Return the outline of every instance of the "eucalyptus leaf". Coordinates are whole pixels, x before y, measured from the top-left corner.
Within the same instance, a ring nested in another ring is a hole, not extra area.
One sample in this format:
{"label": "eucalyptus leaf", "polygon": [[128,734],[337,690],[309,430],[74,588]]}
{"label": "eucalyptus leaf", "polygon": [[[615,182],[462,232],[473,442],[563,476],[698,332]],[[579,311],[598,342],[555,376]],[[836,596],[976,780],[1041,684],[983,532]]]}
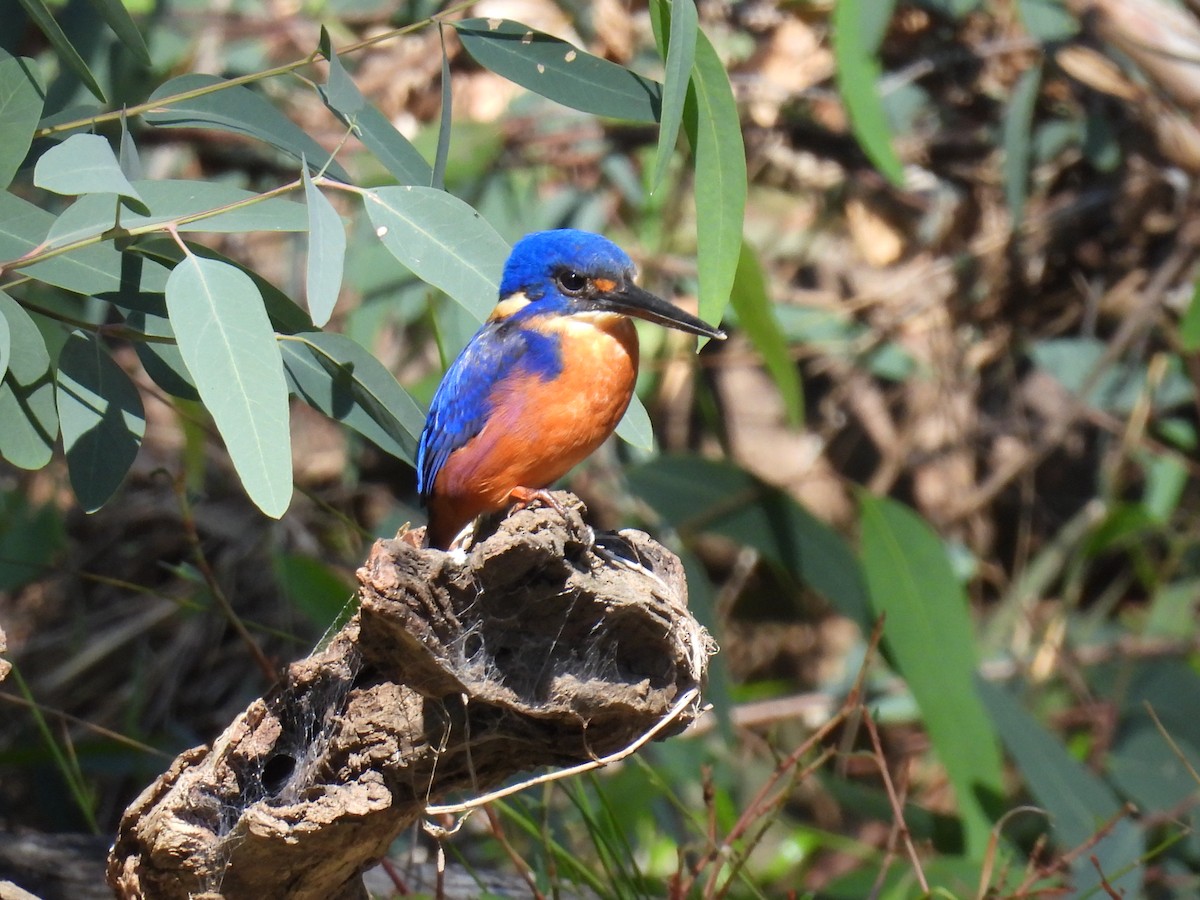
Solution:
{"label": "eucalyptus leaf", "polygon": [[791,356],[790,349],[767,292],[766,280],[753,249],[744,243],[738,266],[732,294],[732,302],[740,326],[745,329],[780,391],[791,424],[801,426],[804,416],[804,399],[798,366]]}
{"label": "eucalyptus leaf", "polygon": [[454,23],[463,47],[482,66],[532,91],[571,108],[605,117],[650,123],[658,120],[662,99],[662,86],[621,66],[579,49],[567,42],[510,20],[473,18]]}
{"label": "eucalyptus leaf", "polygon": [[410,186],[379,187],[364,194],[366,210],[380,240],[397,259],[422,280],[444,292],[461,305],[479,321],[485,319],[497,301],[500,280],[510,248],[500,235],[470,206],[452,195],[433,188]]}
{"label": "eucalyptus leaf", "polygon": [[5,319],[10,338],[10,352],[7,369],[0,387],[0,457],[20,468],[31,470],[40,469],[50,461],[59,429],[49,355],[44,340],[35,323],[20,305],[5,293],[0,292],[0,315]]}
{"label": "eucalyptus leaf", "polygon": [[729,301],[742,251],[742,232],[747,194],[746,162],[738,111],[724,66],[706,35],[698,33],[695,62],[684,114],[684,124],[695,154],[695,195],[700,318],[719,324]]}
{"label": "eucalyptus leaf", "polygon": [[432,169],[419,152],[391,123],[379,110],[365,99],[343,66],[336,54],[331,51],[329,58],[330,68],[329,81],[320,93],[326,106],[348,126],[353,128],[362,143],[400,184],[430,185],[432,177]]}
{"label": "eucalyptus leaf", "polygon": [[88,0],[128,50],[132,51],[137,61],[147,69],[152,65],[148,49],[142,36],[122,0]]}
{"label": "eucalyptus leaf", "polygon": [[107,139],[97,134],[74,134],[42,154],[35,166],[33,181],[38,187],[65,195],[98,194],[115,194],[143,203],[141,196],[126,177]]}
{"label": "eucalyptus leaf", "polygon": [[279,519],[288,508],[293,490],[288,395],[280,352],[258,288],[246,273],[227,263],[189,255],[172,272],[165,291],[168,311],[183,359],[201,396],[225,442],[229,455],[250,497],[265,514]]}
{"label": "eucalyptus leaf", "polygon": [[103,103],[109,102],[106,95],[86,63],[67,37],[44,0],[19,0],[30,18],[43,33],[65,66],[73,72],[94,96]]}
{"label": "eucalyptus leaf", "polygon": [[916,514],[893,500],[860,493],[861,525],[861,559],[875,615],[884,617],[884,642],[895,665],[907,683],[920,708],[925,727],[952,784],[964,827],[967,856],[983,860],[994,827],[988,805],[1002,801],[1004,790],[1000,749],[986,711],[975,690],[973,679],[978,663],[967,598],[953,571],[944,547],[932,529]]}
{"label": "eucalyptus leaf", "polygon": [[631,398],[630,404],[616,428],[616,433],[618,437],[636,448],[649,451],[654,449],[654,437],[651,420],[647,411],[640,398],[635,393]]}
{"label": "eucalyptus leaf", "polygon": [[86,512],[95,512],[114,494],[135,460],[146,430],[144,409],[138,391],[125,373],[112,359],[99,341],[77,329],[68,338],[60,352],[56,377],[56,399],[70,481],[80,504]]}
{"label": "eucalyptus leaf", "polygon": [[381,363],[359,344],[343,335],[321,332],[307,332],[279,341],[290,391],[315,409],[353,429],[384,451],[411,464],[415,461],[417,443],[425,421],[425,414]]}
{"label": "eucalyptus leaf", "polygon": [[[698,27],[698,15],[694,0],[674,0],[670,7],[669,42],[665,49],[665,71],[659,132],[654,168],[650,182],[652,194],[661,185],[676,145],[696,53]],[[665,9],[665,0],[658,0],[658,4]]]}
{"label": "eucalyptus leaf", "polygon": [[290,155],[300,162],[303,157],[314,174],[322,170],[342,181],[351,181],[347,172],[318,144],[264,97],[241,85],[225,87],[226,80],[211,75],[194,73],[177,77],[159,86],[150,96],[149,102],[161,101],[161,105],[143,114],[148,123],[161,127],[211,128],[247,136],[263,141]]}
{"label": "eucalyptus leaf", "polygon": [[0,133],[5,137],[0,143],[0,189],[8,186],[28,153],[34,132],[42,113],[44,91],[39,81],[37,63],[31,59],[14,57],[0,50]]}
{"label": "eucalyptus leaf", "polygon": [[346,248],[346,232],[341,219],[331,203],[314,185],[306,169],[302,169],[302,175],[308,214],[308,252],[306,266],[306,295],[309,313],[316,327],[324,326],[329,320],[337,301],[341,287]]}
{"label": "eucalyptus leaf", "polygon": [[889,19],[895,0],[872,4],[865,0],[838,0],[833,9],[832,23],[836,81],[855,136],[867,156],[879,171],[898,187],[904,183],[903,167],[893,148],[890,130],[878,86],[881,76],[881,69],[873,42],[878,38],[863,25],[886,12]]}

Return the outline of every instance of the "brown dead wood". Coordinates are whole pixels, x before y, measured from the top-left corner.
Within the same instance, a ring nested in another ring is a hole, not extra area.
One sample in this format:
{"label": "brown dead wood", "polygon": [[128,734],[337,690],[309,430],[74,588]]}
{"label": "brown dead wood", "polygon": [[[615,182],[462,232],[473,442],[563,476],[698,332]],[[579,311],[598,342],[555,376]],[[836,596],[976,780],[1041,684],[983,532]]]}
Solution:
{"label": "brown dead wood", "polygon": [[[640,531],[604,536],[605,551],[593,545],[574,496],[561,494],[568,520],[549,509],[524,509],[477,535],[462,552],[424,551],[403,540],[378,541],[360,571],[359,610],[324,648],[290,666],[276,690],[252,703],[211,745],[186,751],[126,810],[109,860],[108,881],[122,898],[365,898],[360,872],[384,855],[394,838],[440,799],[477,793],[534,768],[577,764],[620,751],[661,722],[684,695],[701,685],[714,644],[686,608],[686,582],[679,560]],[[660,735],[681,731],[699,712],[692,701]]]}

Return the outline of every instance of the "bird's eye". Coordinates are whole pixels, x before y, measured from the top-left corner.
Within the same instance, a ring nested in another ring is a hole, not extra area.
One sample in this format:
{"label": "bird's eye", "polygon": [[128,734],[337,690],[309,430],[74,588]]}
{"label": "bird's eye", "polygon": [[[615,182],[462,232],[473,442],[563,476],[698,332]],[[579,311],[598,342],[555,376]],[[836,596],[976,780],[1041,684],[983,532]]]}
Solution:
{"label": "bird's eye", "polygon": [[565,294],[574,295],[581,293],[587,287],[588,281],[585,276],[577,272],[568,270],[558,274],[557,279],[557,285]]}

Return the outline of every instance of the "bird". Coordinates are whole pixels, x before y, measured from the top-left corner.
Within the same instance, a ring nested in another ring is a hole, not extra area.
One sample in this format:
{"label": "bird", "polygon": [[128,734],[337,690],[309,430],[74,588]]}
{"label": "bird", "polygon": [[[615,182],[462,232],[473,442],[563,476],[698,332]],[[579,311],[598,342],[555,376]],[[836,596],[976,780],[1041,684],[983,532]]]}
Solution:
{"label": "bird", "polygon": [[428,511],[427,545],[442,550],[450,548],[461,531],[480,515],[540,501],[563,512],[546,489],[593,452],[614,431],[632,399],[638,368],[639,344],[631,316],[712,339],[724,339],[724,333],[635,284],[636,269],[628,254],[602,235],[575,229],[556,229],[528,234],[514,245],[504,267],[497,306],[448,369],[434,395],[417,449],[417,490]]}

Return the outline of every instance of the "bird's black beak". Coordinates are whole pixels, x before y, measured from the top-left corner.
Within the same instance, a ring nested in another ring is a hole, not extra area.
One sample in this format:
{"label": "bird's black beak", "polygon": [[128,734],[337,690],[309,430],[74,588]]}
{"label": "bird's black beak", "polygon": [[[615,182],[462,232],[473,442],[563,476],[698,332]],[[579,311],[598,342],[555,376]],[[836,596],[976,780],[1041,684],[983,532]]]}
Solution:
{"label": "bird's black beak", "polygon": [[725,333],[653,294],[633,284],[629,284],[621,288],[599,293],[592,298],[590,305],[596,309],[639,318],[682,331],[719,340],[725,339]]}

